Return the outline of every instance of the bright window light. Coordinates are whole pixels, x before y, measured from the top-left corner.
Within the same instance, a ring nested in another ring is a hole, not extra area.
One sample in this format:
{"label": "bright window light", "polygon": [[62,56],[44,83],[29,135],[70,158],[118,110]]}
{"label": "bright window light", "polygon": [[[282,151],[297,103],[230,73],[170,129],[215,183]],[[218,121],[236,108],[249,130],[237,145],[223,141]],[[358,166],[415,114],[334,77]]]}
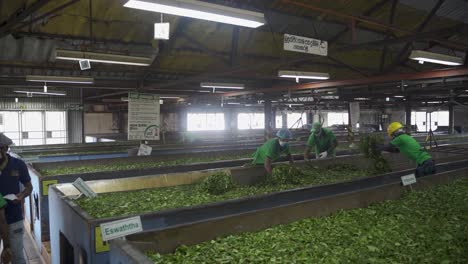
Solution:
{"label": "bright window light", "polygon": [[288,113],[287,116],[287,124],[288,128],[293,129],[300,129],[305,125],[307,124],[307,117],[306,113]]}
{"label": "bright window light", "polygon": [[238,129],[242,130],[251,129],[264,129],[265,127],[264,113],[239,113],[237,117],[238,119]]}
{"label": "bright window light", "polygon": [[333,125],[347,125],[348,123],[348,113],[341,112],[343,113],[335,112],[329,112],[327,116],[327,123],[329,127]]}
{"label": "bright window light", "polygon": [[224,130],[225,128],[224,113],[187,113],[187,131],[217,131]]}
{"label": "bright window light", "polygon": [[461,65],[463,64],[463,60],[459,57],[442,54],[425,51],[419,50],[413,50],[410,55],[409,58],[420,62],[428,62],[452,66],[456,66]]}
{"label": "bright window light", "polygon": [[281,115],[276,115],[275,122],[275,128],[282,128],[283,122],[283,116]]}
{"label": "bright window light", "polygon": [[124,5],[125,7],[174,15],[188,17],[205,20],[254,28],[260,27],[265,24],[264,15],[261,13],[238,9],[210,3],[192,0],[130,0]]}

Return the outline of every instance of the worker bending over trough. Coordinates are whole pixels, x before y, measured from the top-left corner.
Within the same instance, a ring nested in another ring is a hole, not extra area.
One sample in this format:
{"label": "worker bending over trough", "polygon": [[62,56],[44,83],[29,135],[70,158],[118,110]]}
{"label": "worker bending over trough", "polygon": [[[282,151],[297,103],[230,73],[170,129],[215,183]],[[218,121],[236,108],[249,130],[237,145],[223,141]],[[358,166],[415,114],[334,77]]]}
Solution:
{"label": "worker bending over trough", "polygon": [[272,174],[272,168],[271,163],[279,159],[281,155],[285,155],[289,159],[290,163],[294,163],[293,158],[290,152],[289,142],[292,138],[291,132],[287,129],[280,129],[277,133],[275,138],[267,140],[262,146],[258,148],[252,156],[253,159],[252,164],[257,165],[263,165],[268,174]]}

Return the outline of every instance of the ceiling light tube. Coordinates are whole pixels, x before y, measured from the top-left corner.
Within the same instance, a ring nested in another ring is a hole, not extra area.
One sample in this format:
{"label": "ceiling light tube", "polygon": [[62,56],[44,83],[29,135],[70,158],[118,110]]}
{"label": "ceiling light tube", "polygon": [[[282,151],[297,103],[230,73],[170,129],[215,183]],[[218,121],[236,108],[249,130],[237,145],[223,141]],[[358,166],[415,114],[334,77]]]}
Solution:
{"label": "ceiling light tube", "polygon": [[193,18],[217,22],[253,28],[260,27],[266,23],[263,12],[261,13],[214,4],[195,0],[130,0],[123,6],[125,7],[149,11]]}
{"label": "ceiling light tube", "polygon": [[42,82],[63,83],[67,83],[86,84],[90,84],[94,83],[94,78],[82,77],[76,77],[56,76],[47,76],[31,75],[27,75],[26,77],[26,81],[33,82]]}
{"label": "ceiling light tube", "polygon": [[246,85],[242,84],[226,83],[209,83],[203,82],[199,85],[203,88],[209,88],[228,89],[244,89]]}
{"label": "ceiling light tube", "polygon": [[309,79],[326,80],[330,78],[329,74],[328,73],[310,72],[290,71],[279,71],[278,74],[279,77],[284,78],[304,79]]}
{"label": "ceiling light tube", "polygon": [[57,49],[55,54],[56,59],[77,61],[84,60],[88,60],[91,62],[103,63],[128,65],[137,66],[150,66],[153,60],[151,58],[143,57],[131,56],[111,54],[101,53],[87,52],[67,50],[63,50]]}
{"label": "ceiling light tube", "polygon": [[463,65],[463,60],[459,57],[442,54],[425,51],[419,50],[413,50],[410,55],[409,58],[420,62],[428,62],[446,65],[453,66]]}
{"label": "ceiling light tube", "polygon": [[65,96],[66,96],[66,93],[64,92],[45,92],[29,91],[13,91],[16,93],[32,94],[47,95]]}

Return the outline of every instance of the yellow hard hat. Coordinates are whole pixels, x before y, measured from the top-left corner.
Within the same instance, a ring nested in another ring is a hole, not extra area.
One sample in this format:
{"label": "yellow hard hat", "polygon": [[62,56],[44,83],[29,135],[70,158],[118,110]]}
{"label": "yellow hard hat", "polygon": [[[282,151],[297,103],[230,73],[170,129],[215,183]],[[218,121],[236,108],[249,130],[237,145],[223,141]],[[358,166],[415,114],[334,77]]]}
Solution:
{"label": "yellow hard hat", "polygon": [[393,133],[397,131],[399,129],[403,128],[403,125],[399,122],[393,122],[388,126],[387,131],[387,133],[389,137],[392,137]]}

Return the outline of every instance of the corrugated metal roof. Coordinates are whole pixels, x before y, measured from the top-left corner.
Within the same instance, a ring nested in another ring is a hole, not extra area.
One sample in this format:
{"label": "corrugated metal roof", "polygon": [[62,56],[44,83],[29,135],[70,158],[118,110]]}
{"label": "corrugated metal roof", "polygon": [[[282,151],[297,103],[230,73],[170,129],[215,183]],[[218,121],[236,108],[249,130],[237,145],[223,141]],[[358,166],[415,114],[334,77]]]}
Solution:
{"label": "corrugated metal roof", "polygon": [[[468,23],[468,2],[461,0],[446,0],[442,5],[436,13],[436,15],[442,17],[447,18],[461,22]],[[412,7],[417,9],[422,10],[429,12],[436,4],[439,0],[400,0],[401,3]]]}

